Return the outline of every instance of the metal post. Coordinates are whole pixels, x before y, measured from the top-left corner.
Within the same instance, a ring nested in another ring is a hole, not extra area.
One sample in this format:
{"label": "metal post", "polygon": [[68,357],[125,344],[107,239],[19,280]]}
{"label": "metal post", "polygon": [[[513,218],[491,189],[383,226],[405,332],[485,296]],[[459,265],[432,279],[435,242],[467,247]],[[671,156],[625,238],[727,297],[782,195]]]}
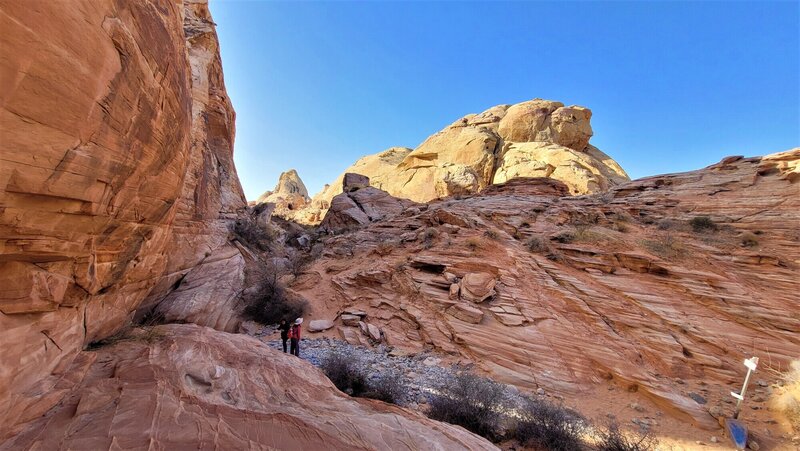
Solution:
{"label": "metal post", "polygon": [[755,371],[758,364],[758,357],[750,357],[752,358],[744,360],[744,364],[748,369],[740,395],[734,392],[731,392],[731,395],[737,399],[737,403],[734,411],[733,419],[737,419],[740,412],[741,405],[744,399],[751,374],[751,373]]}

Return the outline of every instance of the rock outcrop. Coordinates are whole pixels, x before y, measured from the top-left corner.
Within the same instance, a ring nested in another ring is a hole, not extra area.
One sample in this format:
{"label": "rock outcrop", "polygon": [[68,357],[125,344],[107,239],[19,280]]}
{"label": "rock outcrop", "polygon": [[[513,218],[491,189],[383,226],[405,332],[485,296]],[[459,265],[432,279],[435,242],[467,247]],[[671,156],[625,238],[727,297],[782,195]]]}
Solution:
{"label": "rock outcrop", "polygon": [[[677,434],[719,427],[709,410],[722,411],[743,377],[742,359],[756,354],[772,369],[784,368],[800,354],[796,283],[800,278],[800,189],[798,171],[800,148],[757,158],[732,157],[700,171],[651,177],[611,187],[608,192],[582,197],[568,197],[566,184],[552,179],[515,179],[464,198],[435,201],[347,233],[325,239],[325,252],[298,280],[315,280],[314,285],[293,287],[312,303],[316,316],[360,309],[381,330],[386,344],[407,352],[420,352],[432,346],[443,354],[473,365],[495,378],[533,393],[539,389],[562,396],[589,415],[599,416],[627,396],[667,414],[657,421]],[[338,333],[344,337],[357,337],[353,327],[343,324]],[[694,230],[692,224],[697,217],[711,228]],[[562,142],[580,146],[579,132]]]}
{"label": "rock outcrop", "polygon": [[[547,177],[565,182],[570,194],[598,193],[629,180],[627,174],[615,161],[595,147],[588,144],[593,132],[590,124],[591,110],[577,106],[565,106],[559,102],[537,99],[514,105],[498,105],[478,114],[467,115],[427,139],[415,149],[396,147],[361,159],[344,172],[364,174],[370,178],[373,186],[394,196],[420,202],[456,195],[464,195],[479,192],[489,186],[520,177]],[[318,223],[324,216],[334,197],[341,192],[342,176],[315,196],[308,207],[292,216],[295,220],[307,223]]]}
{"label": "rock outcrop", "polygon": [[62,385],[75,387],[63,402],[5,444],[0,444],[0,450],[29,449],[365,449],[385,450],[408,449],[433,450],[449,449],[492,450],[498,449],[487,441],[459,427],[437,422],[383,402],[349,397],[340,391],[317,369],[308,362],[273,350],[258,340],[242,335],[229,334],[193,325],[168,325],[158,327],[94,352],[80,354]]}
{"label": "rock outcrop", "polygon": [[274,190],[265,192],[253,203],[271,203],[275,205],[273,214],[286,219],[292,219],[298,210],[303,209],[311,200],[308,195],[308,191],[299,176],[296,170],[292,169],[280,174],[278,182]]}
{"label": "rock outcrop", "polygon": [[334,197],[320,226],[321,231],[329,233],[336,233],[381,220],[387,217],[399,214],[407,208],[416,204],[415,202],[396,198],[381,190],[370,186],[370,179],[362,175],[349,173],[343,176],[342,193]]}
{"label": "rock outcrop", "polygon": [[[0,47],[4,48],[0,76],[4,85],[0,98],[0,134],[3,138],[0,171],[0,336],[0,410],[0,439],[15,431],[19,424],[39,416],[64,395],[61,384],[70,377],[67,370],[83,346],[107,336],[131,321],[138,310],[143,316],[167,297],[169,317],[235,331],[236,311],[197,315],[211,298],[227,307],[241,288],[242,256],[227,244],[229,223],[246,204],[232,159],[235,114],[225,91],[214,26],[204,0],[133,2],[100,1],[40,2],[35,8],[25,2],[0,3]],[[205,292],[211,282],[215,292]]]}

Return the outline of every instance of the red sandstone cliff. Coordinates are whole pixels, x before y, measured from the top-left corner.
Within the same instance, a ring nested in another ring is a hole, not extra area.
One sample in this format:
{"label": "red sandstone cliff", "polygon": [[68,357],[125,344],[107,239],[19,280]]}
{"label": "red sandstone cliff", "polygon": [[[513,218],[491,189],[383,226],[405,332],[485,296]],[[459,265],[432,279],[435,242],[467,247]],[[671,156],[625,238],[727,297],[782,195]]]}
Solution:
{"label": "red sandstone cliff", "polygon": [[[132,2],[95,0],[63,2],[0,2],[0,83],[3,87],[0,99],[0,283],[0,410],[7,412],[0,421],[3,435],[15,424],[39,415],[61,396],[57,382],[76,353],[88,342],[104,337],[130,321],[138,307],[151,306],[162,300],[192,268],[205,260],[232,268],[225,291],[216,297],[229,300],[241,275],[242,255],[227,246],[227,223],[245,203],[232,158],[235,115],[225,91],[216,37],[205,0]],[[234,327],[230,313],[205,322],[222,329]],[[203,277],[195,277],[195,286],[202,285]]]}

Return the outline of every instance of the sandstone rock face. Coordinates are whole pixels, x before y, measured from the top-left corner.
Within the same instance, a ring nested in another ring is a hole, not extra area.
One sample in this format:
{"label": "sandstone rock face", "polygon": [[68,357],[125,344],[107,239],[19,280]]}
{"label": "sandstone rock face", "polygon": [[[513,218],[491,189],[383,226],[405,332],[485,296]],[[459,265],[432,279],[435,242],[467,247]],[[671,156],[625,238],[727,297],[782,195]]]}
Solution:
{"label": "sandstone rock face", "polygon": [[459,427],[437,422],[383,402],[349,397],[341,392],[316,368],[303,360],[273,350],[258,340],[242,335],[228,334],[192,325],[169,325],[156,327],[150,344],[142,338],[123,341],[97,352],[83,352],[77,360],[81,362],[68,382],[76,387],[65,402],[35,421],[19,434],[1,446],[0,450],[21,449],[114,449],[123,448],[188,449],[365,449],[388,450],[407,448],[425,450],[450,449],[488,450],[497,449],[491,443]]}
{"label": "sandstone rock face", "polygon": [[447,313],[463,321],[471,323],[476,324],[480,323],[483,317],[483,313],[480,309],[474,308],[464,304],[459,303],[454,305],[447,310]]}
{"label": "sandstone rock face", "polygon": [[[136,310],[147,311],[169,295],[169,314],[175,318],[236,330],[232,319],[194,314],[209,300],[227,306],[241,274],[231,269],[212,295],[199,295],[198,285],[211,281],[209,272],[192,271],[202,260],[212,266],[225,259],[236,264],[236,252],[226,248],[229,222],[245,204],[232,159],[234,114],[224,88],[215,32],[204,1],[115,2],[93,1],[24,3],[7,1],[0,4],[0,45],[4,54],[0,74],[4,87],[0,96],[0,133],[3,142],[0,169],[0,245],[3,255],[0,265],[0,401],[0,436],[14,431],[20,423],[39,416],[64,393],[57,385],[82,346],[107,336],[133,319]],[[179,292],[170,294],[184,277],[186,283]]]}
{"label": "sandstone rock face", "polygon": [[[565,106],[559,102],[536,99],[511,106],[499,105],[478,114],[467,115],[427,139],[415,149],[395,148],[363,158],[347,169],[345,173],[358,173],[369,177],[374,187],[381,189],[396,197],[422,202],[449,196],[476,193],[492,185],[521,177],[548,177],[565,182],[571,194],[584,194],[601,192],[630,180],[624,170],[612,159],[596,148],[588,144],[592,135],[590,109],[578,106]],[[292,217],[298,221],[308,223],[318,223],[332,203],[332,199],[341,192],[343,174],[336,181],[314,197],[312,204]]]}
{"label": "sandstone rock face", "polygon": [[304,208],[310,201],[306,187],[300,178],[296,170],[292,169],[288,171],[280,174],[279,180],[274,190],[265,192],[257,199],[255,203],[270,203],[275,204],[273,214],[284,218],[291,219],[297,210]]}
{"label": "sandstone rock face", "polygon": [[343,179],[343,186],[344,192],[334,197],[320,226],[321,231],[331,233],[339,232],[380,220],[398,214],[416,203],[403,199],[398,199],[381,190],[371,187],[369,178],[356,174],[347,173]]}
{"label": "sandstone rock face", "polygon": [[[731,158],[699,171],[651,177],[611,187],[607,193],[569,198],[566,184],[555,180],[517,178],[465,198],[435,201],[422,208],[413,208],[353,232],[328,238],[324,255],[307,270],[320,280],[311,288],[298,290],[316,309],[329,308],[336,312],[345,306],[364,310],[392,347],[416,353],[432,346],[444,355],[455,355],[495,378],[525,390],[559,394],[582,409],[598,406],[586,415],[601,417],[624,396],[664,413],[654,428],[671,427],[672,437],[720,426],[707,410],[726,401],[745,373],[740,361],[755,354],[783,368],[800,353],[800,319],[797,315],[796,281],[800,278],[800,205],[798,168],[800,148],[759,158]],[[689,224],[695,216],[709,216],[718,226],[717,231],[695,232]],[[393,236],[397,238],[390,253],[376,254],[375,250]],[[483,312],[482,320],[463,314],[463,306]],[[702,393],[708,404],[700,404],[689,393]],[[432,229],[436,231],[403,238],[408,232]],[[465,301],[484,299],[479,306]]]}
{"label": "sandstone rock face", "polygon": [[320,332],[333,328],[334,324],[332,320],[313,320],[309,322],[308,329],[309,332]]}

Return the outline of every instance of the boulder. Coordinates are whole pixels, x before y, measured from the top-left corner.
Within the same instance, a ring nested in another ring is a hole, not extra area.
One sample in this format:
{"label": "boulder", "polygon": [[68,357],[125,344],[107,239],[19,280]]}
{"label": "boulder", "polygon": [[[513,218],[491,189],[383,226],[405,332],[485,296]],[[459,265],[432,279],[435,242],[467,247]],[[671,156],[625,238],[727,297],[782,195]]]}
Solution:
{"label": "boulder", "polygon": [[352,192],[361,189],[365,188],[370,187],[370,181],[369,177],[360,174],[352,173],[345,173],[344,176],[342,186],[343,192]]}
{"label": "boulder", "polygon": [[480,272],[468,273],[460,280],[460,290],[461,298],[475,303],[479,303],[495,295],[495,291],[496,279],[492,274]]}
{"label": "boulder", "polygon": [[367,327],[368,337],[377,342],[381,342],[381,333],[380,329],[376,326],[372,324],[367,324]]}
{"label": "boulder", "polygon": [[483,317],[483,313],[481,310],[462,303],[458,303],[447,309],[446,312],[451,315],[463,321],[475,324],[480,323]]}
{"label": "boulder", "polygon": [[334,322],[331,320],[313,320],[308,323],[308,331],[313,333],[317,332],[321,332],[330,329],[334,326]]}
{"label": "boulder", "polygon": [[361,317],[356,315],[346,314],[342,314],[340,317],[342,321],[343,324],[349,326],[357,326],[361,319]]}
{"label": "boulder", "polygon": [[458,299],[459,295],[460,287],[458,283],[451,283],[449,289],[449,298],[452,299]]}

